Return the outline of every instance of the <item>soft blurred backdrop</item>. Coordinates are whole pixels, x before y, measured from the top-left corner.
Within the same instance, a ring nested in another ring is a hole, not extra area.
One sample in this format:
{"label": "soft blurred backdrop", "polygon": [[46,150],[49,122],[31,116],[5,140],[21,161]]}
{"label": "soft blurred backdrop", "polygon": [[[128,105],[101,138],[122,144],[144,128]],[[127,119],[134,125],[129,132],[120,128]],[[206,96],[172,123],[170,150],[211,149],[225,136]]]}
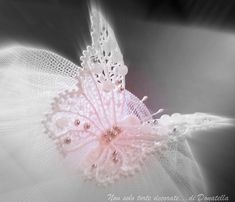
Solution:
{"label": "soft blurred backdrop", "polygon": [[[141,0],[108,0],[104,1],[98,1],[113,27],[126,63],[129,68],[129,73],[127,77],[127,88],[139,97],[149,96],[147,104],[152,112],[160,108],[166,109],[166,113],[192,113],[196,111],[218,114],[235,118],[235,2],[219,0]],[[75,0],[71,1],[63,0],[0,0],[0,46],[16,43],[31,44],[49,48],[63,55],[78,64],[81,51],[90,43],[88,9],[91,2],[83,0]],[[225,194],[232,200],[235,189],[235,166],[234,162],[235,156],[235,128],[228,128],[199,133],[189,139],[190,144],[201,167],[211,189],[211,194],[218,195]]]}

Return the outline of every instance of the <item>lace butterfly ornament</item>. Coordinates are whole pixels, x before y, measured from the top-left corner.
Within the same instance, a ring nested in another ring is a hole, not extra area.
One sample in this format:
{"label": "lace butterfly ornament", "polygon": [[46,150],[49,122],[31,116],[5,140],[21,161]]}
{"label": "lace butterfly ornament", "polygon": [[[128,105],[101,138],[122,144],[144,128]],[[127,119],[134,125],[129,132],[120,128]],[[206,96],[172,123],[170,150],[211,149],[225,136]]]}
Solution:
{"label": "lace butterfly ornament", "polygon": [[[222,125],[229,121],[228,119],[203,113],[198,113],[187,115],[173,114],[172,116],[164,115],[159,119],[155,119],[143,102],[147,97],[140,100],[125,88],[125,79],[128,69],[124,62],[113,31],[110,26],[98,10],[93,8],[91,14],[91,31],[92,45],[87,47],[81,58],[81,62],[82,68],[79,68],[79,72],[75,89],[65,91],[55,98],[52,104],[52,111],[48,114],[44,124],[50,136],[56,143],[60,152],[80,169],[87,178],[92,179],[101,184],[111,183],[123,176],[133,175],[136,171],[140,170],[144,161],[150,154],[161,153],[164,149],[167,150],[170,142],[182,140],[192,131]],[[156,114],[161,113],[161,108]]]}
{"label": "lace butterfly ornament", "polygon": [[[143,168],[147,159],[154,155],[157,159],[156,164],[161,165],[161,169],[154,171],[162,174],[170,181],[165,184],[168,189],[172,183],[176,190],[180,189],[182,193],[192,193],[197,190],[192,182],[200,178],[200,172],[188,146],[186,137],[194,131],[223,126],[232,125],[232,119],[204,113],[163,115],[159,118],[153,118],[157,114],[162,113],[162,109],[158,110],[155,114],[151,114],[144,102],[147,98],[146,96],[141,100],[126,89],[125,79],[128,69],[124,62],[112,28],[97,8],[91,7],[91,35],[92,43],[82,54],[80,67],[54,52],[48,50],[22,46],[14,46],[0,50],[0,65],[8,67],[0,69],[0,85],[5,87],[0,89],[2,97],[0,120],[1,132],[23,135],[28,128],[26,142],[30,139],[31,135],[37,136],[40,130],[38,120],[42,118],[42,113],[49,110],[44,118],[42,124],[46,132],[55,144],[57,149],[63,156],[66,163],[87,178],[101,185],[111,184],[122,177],[132,176]],[[45,165],[33,156],[36,165]],[[13,137],[22,140],[19,135]],[[45,168],[43,176],[48,172]],[[47,104],[53,99],[51,105]],[[30,152],[24,155],[29,156]]]}

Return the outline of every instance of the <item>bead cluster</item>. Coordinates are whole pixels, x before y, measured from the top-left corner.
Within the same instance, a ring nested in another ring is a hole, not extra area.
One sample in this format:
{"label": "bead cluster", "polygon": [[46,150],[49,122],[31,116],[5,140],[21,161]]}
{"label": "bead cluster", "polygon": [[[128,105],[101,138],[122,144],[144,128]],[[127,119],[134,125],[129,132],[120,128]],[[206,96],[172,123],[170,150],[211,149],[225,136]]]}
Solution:
{"label": "bead cluster", "polygon": [[104,142],[106,144],[110,143],[110,142],[118,136],[122,131],[118,126],[113,126],[112,128],[107,130],[103,135],[102,138],[102,142]]}

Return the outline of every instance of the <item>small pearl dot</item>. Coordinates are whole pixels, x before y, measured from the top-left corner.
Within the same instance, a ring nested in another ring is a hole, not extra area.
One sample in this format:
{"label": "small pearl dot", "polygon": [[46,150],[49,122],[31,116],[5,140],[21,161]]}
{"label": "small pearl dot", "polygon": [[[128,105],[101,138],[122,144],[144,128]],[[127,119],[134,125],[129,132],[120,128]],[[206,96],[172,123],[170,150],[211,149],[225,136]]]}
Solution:
{"label": "small pearl dot", "polygon": [[92,164],[92,166],[90,167],[94,168],[92,169],[97,168],[97,164]]}
{"label": "small pearl dot", "polygon": [[74,126],[79,126],[80,124],[80,120],[78,119],[76,119],[74,123],[76,125]]}
{"label": "small pearl dot", "polygon": [[117,151],[116,150],[113,152],[113,156],[116,156],[117,155]]}
{"label": "small pearl dot", "polygon": [[71,142],[71,138],[68,137],[64,139],[64,143],[66,144],[70,144]]}
{"label": "small pearl dot", "polygon": [[116,163],[119,161],[117,157],[116,156],[113,158],[113,162]]}
{"label": "small pearl dot", "polygon": [[84,125],[84,129],[87,130],[91,127],[89,123],[85,123]]}

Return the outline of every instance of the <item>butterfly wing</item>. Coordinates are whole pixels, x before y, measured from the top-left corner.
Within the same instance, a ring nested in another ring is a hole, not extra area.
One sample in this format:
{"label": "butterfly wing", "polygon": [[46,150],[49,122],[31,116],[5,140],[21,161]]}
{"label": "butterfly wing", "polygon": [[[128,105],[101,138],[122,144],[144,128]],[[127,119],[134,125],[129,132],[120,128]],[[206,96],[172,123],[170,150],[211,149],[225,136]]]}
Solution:
{"label": "butterfly wing", "polygon": [[150,116],[150,112],[142,101],[125,89],[125,76],[127,72],[127,68],[124,64],[123,59],[114,34],[113,30],[97,9],[93,7],[91,11],[91,30],[92,45],[88,46],[81,59],[82,68],[77,77],[78,82],[76,88],[65,92],[56,97],[52,105],[52,111],[48,113],[47,119],[43,122],[50,136],[54,139],[60,150],[73,167],[80,169],[85,176],[89,178],[94,179],[101,184],[111,183],[122,175],[129,175],[140,169],[140,165],[149,153],[154,152],[155,141],[159,141],[157,137],[153,136],[149,130],[149,126],[142,126],[141,124],[145,118]]}
{"label": "butterfly wing", "polygon": [[196,131],[205,130],[211,128],[216,128],[220,127],[231,126],[234,124],[234,120],[229,118],[214,115],[205,113],[183,114],[175,113],[170,116],[166,114],[162,115],[160,119],[157,119],[159,131],[163,127],[165,132],[171,138],[173,139],[184,138],[189,135],[193,133],[192,132]]}
{"label": "butterfly wing", "polygon": [[125,88],[125,76],[127,73],[128,69],[123,61],[123,57],[115,37],[113,30],[109,24],[102,15],[97,9],[94,5],[91,9],[90,17],[91,21],[91,33],[92,45],[87,47],[87,49],[83,52],[83,56],[81,56],[81,64],[84,70],[90,71],[95,77],[97,81],[102,87],[104,90],[109,91],[116,88],[122,89]]}
{"label": "butterfly wing", "polygon": [[[199,166],[192,153],[186,137],[190,135],[194,132],[203,130],[207,130],[211,128],[216,128],[228,126],[232,126],[234,124],[234,120],[229,118],[213,115],[205,113],[183,114],[175,113],[170,116],[166,114],[161,116],[158,120],[157,118],[152,125],[156,130],[156,132],[166,136],[165,144],[159,145],[158,150],[157,161],[164,169],[165,174],[171,179],[171,184],[174,184],[180,192],[184,198],[187,198],[194,194],[203,193],[207,193],[205,179],[202,174]],[[166,183],[164,186],[168,186]]]}

